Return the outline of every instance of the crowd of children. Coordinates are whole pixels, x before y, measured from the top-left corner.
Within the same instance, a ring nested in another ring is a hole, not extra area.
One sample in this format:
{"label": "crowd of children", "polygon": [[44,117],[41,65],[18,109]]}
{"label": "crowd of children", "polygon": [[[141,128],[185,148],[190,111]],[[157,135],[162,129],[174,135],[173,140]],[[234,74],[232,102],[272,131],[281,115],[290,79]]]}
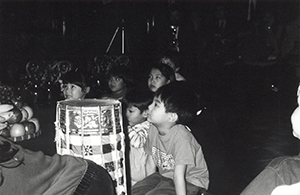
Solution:
{"label": "crowd of children", "polygon": [[[128,193],[133,195],[180,194],[194,195],[201,194],[208,194],[209,182],[209,172],[202,149],[201,145],[193,135],[191,129],[187,126],[200,111],[199,95],[179,72],[180,64],[176,51],[168,51],[160,56],[150,67],[148,71],[148,79],[143,83],[134,82],[134,77],[129,67],[115,65],[107,71],[104,93],[99,96],[93,96],[93,85],[89,76],[77,69],[64,74],[60,79],[62,98],[66,100],[81,100],[86,98],[109,99],[119,100],[124,108],[123,117],[126,140],[127,156],[126,161]],[[283,158],[276,159],[244,190],[242,194],[269,194],[276,188],[274,194],[281,190],[275,187],[283,185],[291,185],[292,190],[300,185],[292,185],[299,182],[298,176],[287,172],[274,172],[275,168],[279,170],[290,168],[298,170],[298,165],[281,167],[283,162],[298,163],[299,157],[293,157],[287,159]],[[292,122],[295,136],[298,137],[298,109],[292,114]],[[105,171],[88,161],[82,161],[81,164],[87,163],[86,169],[101,172]],[[52,161],[59,157],[63,161],[67,160],[76,162],[76,158],[63,157],[57,156],[49,157],[41,156],[44,158],[48,158]],[[27,167],[37,166],[37,161],[29,161]],[[100,190],[112,190],[110,179],[106,187]],[[79,191],[78,186],[85,185],[80,183],[70,187]],[[23,147],[13,146],[18,151],[22,151]],[[5,140],[0,141],[0,145],[6,144]],[[94,180],[104,180],[100,176]],[[87,172],[83,177],[90,177]],[[23,151],[25,156],[29,151]],[[300,99],[298,91],[298,104]],[[40,155],[35,153],[31,155]]]}
{"label": "crowd of children", "polygon": [[[195,117],[198,110],[198,100],[197,95],[185,81],[184,77],[178,73],[180,67],[179,62],[175,60],[174,53],[171,52],[173,56],[166,53],[149,67],[147,84],[134,84],[131,73],[129,68],[114,66],[107,73],[107,92],[96,98],[105,99],[116,99],[122,102],[124,108],[124,127],[127,137],[128,158],[127,163],[129,189],[132,195],[143,194],[196,194],[200,191],[203,192],[208,189],[209,179],[208,169],[206,163],[201,147],[190,131],[186,124]],[[61,90],[65,99],[84,99],[89,92],[91,84],[88,80],[88,77],[78,71],[71,71],[61,77]]]}

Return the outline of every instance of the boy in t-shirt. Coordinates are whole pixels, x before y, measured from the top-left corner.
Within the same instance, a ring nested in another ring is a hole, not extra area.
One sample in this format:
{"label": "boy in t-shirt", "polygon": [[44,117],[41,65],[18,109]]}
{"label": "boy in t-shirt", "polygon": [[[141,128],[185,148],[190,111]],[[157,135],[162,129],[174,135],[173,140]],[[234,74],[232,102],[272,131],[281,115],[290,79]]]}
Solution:
{"label": "boy in t-shirt", "polygon": [[[198,191],[207,189],[209,182],[209,175],[205,159],[201,147],[190,131],[185,125],[188,122],[196,115],[198,106],[197,97],[193,90],[184,82],[174,82],[161,87],[156,92],[152,103],[149,107],[148,116],[147,118],[151,125],[148,131],[148,137],[144,147],[149,156],[147,160],[146,172],[147,176],[145,179],[135,184],[132,189],[132,195],[159,194],[197,194]],[[158,172],[155,171],[157,167]]]}

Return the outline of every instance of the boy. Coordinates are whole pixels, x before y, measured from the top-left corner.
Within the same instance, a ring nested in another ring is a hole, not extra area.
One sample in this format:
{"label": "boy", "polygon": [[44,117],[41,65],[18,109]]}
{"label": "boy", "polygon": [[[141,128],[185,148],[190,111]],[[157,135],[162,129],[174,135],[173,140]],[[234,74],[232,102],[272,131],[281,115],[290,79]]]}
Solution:
{"label": "boy", "polygon": [[137,89],[136,88],[128,91],[125,97],[124,101],[127,106],[126,111],[126,116],[128,123],[128,136],[130,143],[129,161],[130,165],[131,185],[133,185],[138,181],[143,180],[146,176],[146,172],[145,167],[147,156],[143,148],[146,141],[146,138],[148,134],[148,130],[150,125],[147,120],[147,116],[148,106],[152,103],[153,95],[148,91]]}
{"label": "boy", "polygon": [[[167,194],[175,194],[179,195],[192,194],[197,194],[197,192],[208,188],[209,180],[209,175],[206,163],[200,146],[187,127],[183,126],[188,122],[191,121],[197,112],[197,96],[185,82],[175,82],[163,86],[157,90],[152,103],[149,107],[147,120],[152,124],[148,132],[148,137],[144,147],[149,156],[147,160],[146,169],[147,178],[134,185],[132,189],[132,195]],[[155,171],[158,167],[158,172]]]}
{"label": "boy", "polygon": [[[281,193],[287,195],[300,194],[300,184],[299,186],[300,178],[300,154],[296,156],[292,156],[278,157],[272,160],[264,170],[244,189],[241,195],[268,195],[272,194],[276,195]],[[294,111],[291,116],[291,121],[293,130],[293,134],[296,138],[300,139],[300,106],[299,108],[300,102],[300,85],[299,85],[297,94],[298,98],[297,97],[298,107]]]}

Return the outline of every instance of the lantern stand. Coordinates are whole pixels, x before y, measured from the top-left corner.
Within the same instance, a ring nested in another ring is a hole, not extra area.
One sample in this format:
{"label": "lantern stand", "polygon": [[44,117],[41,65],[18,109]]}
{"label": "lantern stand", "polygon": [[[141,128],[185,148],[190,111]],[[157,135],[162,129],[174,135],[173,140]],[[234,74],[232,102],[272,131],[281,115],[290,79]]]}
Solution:
{"label": "lantern stand", "polygon": [[114,42],[115,38],[118,33],[120,29],[121,26],[121,28],[121,54],[124,55],[125,53],[125,22],[123,18],[122,21],[122,25],[117,27],[109,44],[106,50],[105,54],[107,55],[111,47],[113,42]]}

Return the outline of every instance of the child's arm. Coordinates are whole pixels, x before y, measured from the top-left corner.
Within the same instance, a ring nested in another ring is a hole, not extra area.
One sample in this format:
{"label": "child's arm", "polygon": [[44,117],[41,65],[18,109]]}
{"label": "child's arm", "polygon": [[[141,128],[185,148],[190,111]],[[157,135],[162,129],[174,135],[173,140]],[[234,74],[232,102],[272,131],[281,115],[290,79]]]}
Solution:
{"label": "child's arm", "polygon": [[185,175],[187,166],[185,165],[176,165],[175,167],[173,179],[174,179],[175,188],[176,192],[177,195],[186,195],[186,184]]}
{"label": "child's arm", "polygon": [[146,166],[146,177],[147,177],[155,172],[156,172],[156,166],[153,160],[152,155],[148,155],[147,157]]}

